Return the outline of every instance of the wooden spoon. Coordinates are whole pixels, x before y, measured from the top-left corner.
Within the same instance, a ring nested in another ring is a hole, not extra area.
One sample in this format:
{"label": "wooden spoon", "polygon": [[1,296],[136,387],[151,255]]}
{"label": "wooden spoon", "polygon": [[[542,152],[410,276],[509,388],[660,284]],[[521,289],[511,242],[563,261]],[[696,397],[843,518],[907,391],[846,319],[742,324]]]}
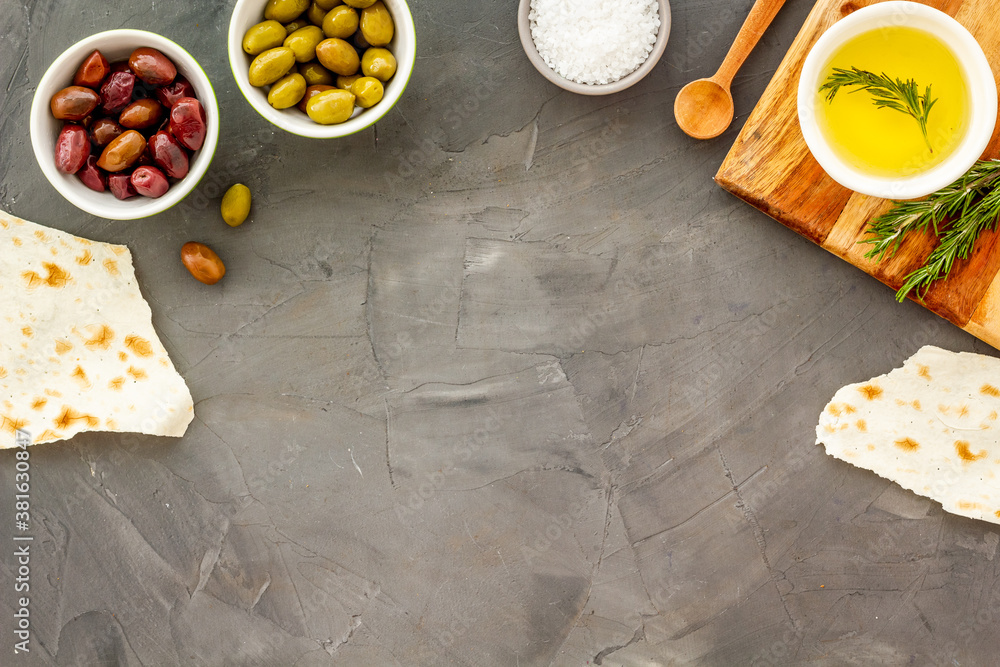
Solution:
{"label": "wooden spoon", "polygon": [[723,133],[731,123],[734,115],[734,104],[730,89],[734,76],[786,0],[757,0],[744,23],[722,64],[713,77],[694,81],[683,87],[675,99],[674,112],[678,126],[688,135],[697,139],[707,139],[716,137]]}

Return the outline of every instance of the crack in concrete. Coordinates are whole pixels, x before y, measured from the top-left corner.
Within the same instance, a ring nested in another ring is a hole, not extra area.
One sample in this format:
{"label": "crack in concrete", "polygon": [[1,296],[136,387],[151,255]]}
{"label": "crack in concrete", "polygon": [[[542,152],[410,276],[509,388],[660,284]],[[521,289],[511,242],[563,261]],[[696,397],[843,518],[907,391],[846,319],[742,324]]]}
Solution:
{"label": "crack in concrete", "polygon": [[788,608],[785,596],[782,592],[778,582],[777,570],[771,564],[766,551],[766,538],[757,518],[751,507],[745,500],[721,449],[716,445],[716,449],[721,461],[725,475],[732,487],[733,492],[736,496],[736,505],[752,528],[754,537],[757,544],[762,561],[775,588],[782,606],[793,627],[798,629],[798,625]]}
{"label": "crack in concrete", "polygon": [[[556,651],[555,655],[557,655],[572,633],[572,631],[578,624],[588,606],[593,590],[594,581],[599,571],[604,557],[607,544],[607,539],[610,531],[611,515],[612,508],[615,504],[614,496],[616,488],[613,484],[609,482],[606,488],[607,500],[604,529],[598,560],[593,567],[589,579],[587,593],[579,612],[569,626],[569,630]],[[555,663],[555,658],[550,665],[550,667]]]}
{"label": "crack in concrete", "polygon": [[603,664],[604,658],[613,653],[628,647],[641,640],[645,640],[645,625],[644,616],[640,618],[641,622],[640,627],[636,629],[631,639],[624,644],[608,647],[599,652],[594,658],[594,663],[599,666]]}
{"label": "crack in concrete", "polygon": [[372,269],[374,250],[374,239],[378,228],[373,226],[368,242],[368,250],[367,273],[368,277],[364,304],[365,308],[366,330],[367,336],[371,349],[373,358],[384,383],[388,376],[381,360],[378,355],[374,338],[373,311],[373,302],[372,297],[375,287]]}
{"label": "crack in concrete", "polygon": [[272,581],[271,577],[269,572],[265,572],[267,579],[258,591],[249,610],[251,613],[257,605],[264,594],[269,587]]}
{"label": "crack in concrete", "polygon": [[526,373],[530,370],[538,368],[538,364],[533,364],[524,368],[513,371],[507,371],[465,382],[457,382],[429,381],[421,383],[409,389],[401,391],[400,394],[404,395],[412,393],[426,386],[433,385],[438,385],[444,387],[466,387],[490,380],[510,376],[515,376]]}
{"label": "crack in concrete", "polygon": [[393,470],[391,462],[390,449],[390,441],[389,434],[391,417],[391,413],[388,404],[387,398],[383,397],[383,401],[385,408],[386,417],[385,422],[385,459],[391,488],[398,488],[393,477]]}

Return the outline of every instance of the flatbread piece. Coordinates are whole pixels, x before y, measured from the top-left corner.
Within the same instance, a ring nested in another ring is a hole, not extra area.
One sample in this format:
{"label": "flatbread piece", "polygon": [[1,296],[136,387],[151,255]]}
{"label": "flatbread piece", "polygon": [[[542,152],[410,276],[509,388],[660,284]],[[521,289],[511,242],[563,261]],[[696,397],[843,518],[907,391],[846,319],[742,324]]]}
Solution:
{"label": "flatbread piece", "polygon": [[972,353],[955,353],[927,345],[905,362],[903,367],[863,383],[850,385],[839,390],[821,414],[817,428],[817,444],[823,443],[829,455],[874,472],[918,494],[939,501],[947,512],[1000,524],[1000,359]]}
{"label": "flatbread piece", "polygon": [[133,432],[180,437],[193,418],[193,401],[185,382],[175,369],[151,324],[151,311],[139,291],[129,250],[124,246],[94,242],[23,220],[0,211],[0,448],[14,447],[18,430],[28,431],[32,445],[64,439],[83,431]]}

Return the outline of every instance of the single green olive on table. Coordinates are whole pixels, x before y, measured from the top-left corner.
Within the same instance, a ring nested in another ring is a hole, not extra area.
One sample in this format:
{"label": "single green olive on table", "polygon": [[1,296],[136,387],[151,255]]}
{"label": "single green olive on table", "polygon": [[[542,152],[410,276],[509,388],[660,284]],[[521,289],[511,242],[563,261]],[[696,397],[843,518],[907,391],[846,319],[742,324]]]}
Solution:
{"label": "single green olive on table", "polygon": [[249,66],[248,79],[251,86],[268,89],[267,102],[276,109],[289,110],[296,107],[316,123],[326,125],[343,123],[354,115],[357,107],[363,110],[376,106],[384,96],[384,84],[395,75],[397,63],[389,47],[395,33],[395,25],[390,12],[381,0],[318,0],[311,3],[306,0],[270,0],[265,7],[263,20],[246,30],[242,44],[244,51],[254,58]]}
{"label": "single green olive on table", "polygon": [[242,184],[238,183],[230,187],[223,197],[220,208],[222,218],[229,226],[235,227],[240,225],[248,218],[251,206],[251,193],[248,187]]}

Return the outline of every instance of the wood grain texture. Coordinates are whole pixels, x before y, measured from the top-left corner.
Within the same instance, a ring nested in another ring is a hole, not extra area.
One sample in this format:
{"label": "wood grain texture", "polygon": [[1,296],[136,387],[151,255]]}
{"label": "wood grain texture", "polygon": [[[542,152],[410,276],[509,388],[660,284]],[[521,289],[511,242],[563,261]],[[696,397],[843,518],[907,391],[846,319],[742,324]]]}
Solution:
{"label": "wood grain texture", "polygon": [[[799,73],[810,48],[831,24],[872,1],[819,0],[813,9],[715,177],[718,184],[800,234],[861,269],[895,290],[900,287],[909,273],[920,265],[937,244],[932,235],[909,238],[894,258],[878,263],[863,257],[869,246],[858,243],[864,238],[868,221],[889,208],[888,201],[852,192],[830,179],[809,153],[797,121],[796,94]],[[956,264],[949,278],[934,285],[921,301],[930,310],[995,346],[1000,342],[1000,308],[993,304],[1000,300],[1000,290],[996,278],[1000,268],[999,240],[994,232],[984,235],[970,259]],[[1000,30],[994,18],[994,4],[988,0],[936,0],[921,2],[952,15],[976,37],[996,71],[1000,60]],[[1000,151],[1000,133],[995,134],[983,157],[995,157]]]}

